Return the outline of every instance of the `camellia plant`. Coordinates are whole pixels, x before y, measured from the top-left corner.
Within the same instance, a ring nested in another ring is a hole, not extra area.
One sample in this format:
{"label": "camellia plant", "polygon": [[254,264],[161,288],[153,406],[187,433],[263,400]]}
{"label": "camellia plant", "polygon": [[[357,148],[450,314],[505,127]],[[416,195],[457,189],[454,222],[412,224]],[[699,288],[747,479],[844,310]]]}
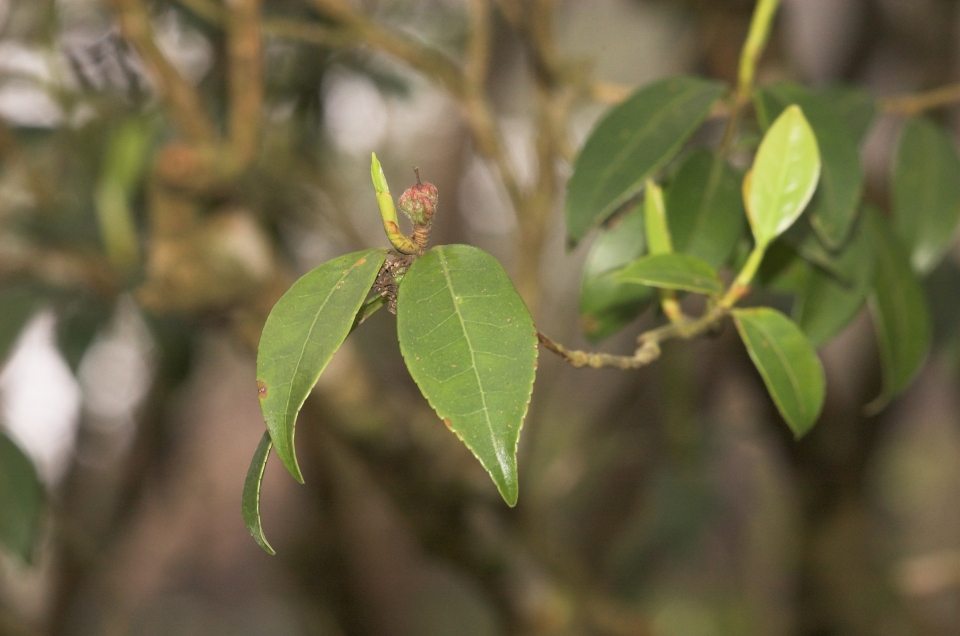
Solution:
{"label": "camellia plant", "polygon": [[[600,119],[577,157],[567,187],[565,219],[571,247],[597,229],[584,269],[580,304],[581,328],[589,340],[600,340],[622,329],[652,305],[663,314],[662,325],[641,334],[632,356],[569,350],[537,330],[523,301],[498,261],[482,250],[464,245],[429,246],[430,226],[438,204],[437,188],[420,180],[400,197],[398,205],[413,224],[410,237],[401,232],[395,205],[375,154],[371,179],[391,249],[370,249],[341,256],[307,273],[276,303],[263,329],[257,360],[258,391],[267,429],[253,459],[244,489],[243,513],[252,535],[267,552],[273,552],[263,535],[259,513],[260,485],[271,446],[293,477],[303,482],[293,445],[297,413],[333,355],[352,331],[384,305],[396,315],[399,348],[414,381],[442,421],[461,439],[489,473],[508,506],[517,504],[517,445],[533,388],[539,343],[575,367],[639,368],[658,359],[663,341],[704,336],[730,317],[780,414],[797,438],[809,432],[819,418],[825,395],[824,372],[815,350],[836,336],[866,304],[871,309],[883,370],[883,390],[865,409],[875,413],[909,385],[926,358],[931,339],[930,320],[919,278],[936,267],[954,240],[960,217],[960,157],[945,131],[924,117],[908,120],[895,155],[891,216],[862,202],[863,178],[858,149],[877,111],[875,100],[858,90],[843,88],[813,90],[786,82],[755,88],[754,74],[778,1],[760,0],[742,53],[737,87],[691,77],[666,78],[640,89]],[[692,137],[718,111],[727,119],[716,148],[689,143]],[[757,143],[739,119],[752,104],[756,114]],[[771,305],[785,294],[793,298],[791,317]],[[743,174],[730,159],[735,154],[745,158]],[[702,302],[684,302],[684,295],[701,296]],[[689,316],[683,306],[698,308]]]}

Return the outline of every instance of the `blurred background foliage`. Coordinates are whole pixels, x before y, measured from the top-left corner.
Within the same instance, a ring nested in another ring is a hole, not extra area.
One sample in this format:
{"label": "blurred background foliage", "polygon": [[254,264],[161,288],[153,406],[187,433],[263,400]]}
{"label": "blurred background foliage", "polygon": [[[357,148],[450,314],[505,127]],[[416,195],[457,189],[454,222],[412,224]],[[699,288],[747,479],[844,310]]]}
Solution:
{"label": "blurred background foliage", "polygon": [[[412,165],[441,191],[433,241],[471,243],[492,252],[509,269],[542,330],[585,347],[577,322],[577,298],[586,245],[565,251],[560,202],[571,158],[600,113],[635,87],[668,74],[699,74],[732,82],[753,3],[746,0],[371,0],[117,0],[1,0],[0,5],[0,377],[0,529],[8,549],[0,553],[0,634],[377,634],[946,635],[960,630],[960,263],[956,249],[925,281],[937,332],[933,353],[915,385],[878,417],[864,418],[860,407],[879,392],[881,370],[866,316],[820,351],[829,384],[824,416],[803,442],[793,442],[731,328],[705,340],[668,346],[660,363],[634,372],[571,369],[544,352],[520,448],[521,492],[518,507],[508,510],[477,463],[433,414],[402,367],[391,316],[379,313],[339,351],[300,416],[300,455],[307,486],[299,486],[273,461],[264,480],[263,521],[279,556],[267,557],[247,535],[238,508],[244,473],[264,426],[256,399],[253,353],[266,312],[297,275],[343,252],[385,244],[369,179],[369,152],[376,150],[396,191],[413,182]],[[758,79],[855,84],[876,95],[913,92],[957,82],[960,4],[954,0],[786,0]],[[886,207],[892,153],[903,119],[883,114],[862,146],[867,200]],[[652,316],[600,345],[623,351]],[[958,110],[950,105],[929,115],[956,131]]]}

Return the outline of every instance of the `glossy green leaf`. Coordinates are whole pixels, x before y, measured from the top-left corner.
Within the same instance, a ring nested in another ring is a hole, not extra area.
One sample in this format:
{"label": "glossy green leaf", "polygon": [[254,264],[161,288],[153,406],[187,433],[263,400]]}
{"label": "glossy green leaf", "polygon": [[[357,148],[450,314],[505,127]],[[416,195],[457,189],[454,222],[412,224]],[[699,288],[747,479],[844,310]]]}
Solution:
{"label": "glossy green leaf", "polygon": [[39,297],[35,291],[27,287],[18,286],[0,289],[0,367],[5,361],[23,328],[37,309]]}
{"label": "glossy green leaf", "polygon": [[812,267],[810,276],[794,306],[794,318],[816,349],[828,342],[848,325],[864,306],[873,276],[873,249],[863,222],[859,222],[854,229],[849,243],[834,259],[834,270],[840,272],[841,278],[819,267]]}
{"label": "glossy green leaf", "polygon": [[0,545],[27,563],[32,563],[35,549],[39,536],[45,500],[44,491],[32,462],[12,440],[0,430]]}
{"label": "glossy green leaf", "polygon": [[592,131],[576,160],[568,186],[566,202],[566,219],[568,236],[574,244],[642,188],[644,181],[674,156],[686,140],[702,123],[725,89],[722,84],[690,77],[676,77],[659,81],[642,88],[606,114]]}
{"label": "glossy green leaf", "polygon": [[507,275],[496,259],[480,249],[464,245],[436,246],[413,263],[399,288],[397,315],[397,327],[401,352],[413,379],[436,412],[473,453],[489,473],[504,499],[511,506],[516,504],[518,492],[516,456],[517,443],[532,391],[537,357],[537,341],[534,325],[527,309]]}
{"label": "glossy green leaf", "polygon": [[593,243],[585,261],[581,287],[579,309],[581,329],[587,338],[594,341],[610,336],[624,327],[649,305],[655,294],[652,288],[618,282],[614,279],[617,271],[646,252],[644,210],[639,206],[633,210],[619,216],[607,226],[601,229]]}
{"label": "glossy green leaf", "polygon": [[776,310],[768,307],[733,310],[733,316],[739,333],[777,408],[797,438],[803,437],[813,426],[819,417],[825,397],[825,380],[822,366],[815,352],[801,330],[788,318]]}
{"label": "glossy green leaf", "polygon": [[817,141],[800,108],[794,105],[785,109],[766,133],[757,152],[754,164],[743,185],[746,210],[757,245],[766,245],[789,228],[796,220],[810,201],[816,187],[820,172],[820,160]]}
{"label": "glossy green leaf", "polygon": [[257,363],[258,392],[262,411],[278,456],[297,481],[303,481],[294,450],[294,433],[297,414],[321,373],[352,328],[355,318],[374,281],[385,258],[385,249],[369,249],[338,257],[305,274],[277,302],[267,319],[260,340]]}
{"label": "glossy green leaf", "polygon": [[940,261],[947,250],[955,243],[960,222],[960,159],[955,144],[946,131],[925,118],[913,118],[906,123],[897,149],[893,178],[893,210],[898,232],[908,249],[913,268],[922,274],[932,271]]}
{"label": "glossy green leaf", "polygon": [[654,255],[671,253],[673,249],[662,190],[654,181],[649,178],[646,182],[644,198],[644,209],[645,225],[648,253]]}
{"label": "glossy green leaf", "polygon": [[774,120],[788,105],[795,104],[800,106],[814,133],[822,162],[820,180],[809,208],[810,223],[819,236],[829,248],[836,249],[843,245],[856,218],[863,186],[863,177],[856,137],[848,128],[845,119],[829,100],[799,85],[783,82],[760,90],[757,95],[758,113],[762,124]]}
{"label": "glossy green leaf", "polygon": [[882,363],[884,385],[881,395],[867,407],[868,411],[875,412],[881,409],[908,386],[919,371],[928,356],[931,340],[930,318],[922,287],[911,267],[906,251],[894,233],[891,224],[874,211],[864,209],[865,219],[874,251],[874,275],[869,297],[869,302]]}
{"label": "glossy green leaf", "polygon": [[685,160],[671,181],[667,190],[665,202],[674,250],[692,255],[702,259],[714,267],[718,267],[726,261],[743,231],[745,215],[740,190],[740,181],[736,174],[722,158],[706,149],[697,149]]}
{"label": "glossy green leaf", "polygon": [[267,541],[263,533],[260,515],[260,497],[262,481],[270,451],[273,446],[269,431],[266,431],[262,437],[251,461],[245,481],[242,496],[242,513],[246,526],[257,543],[269,554],[274,555],[275,551]]}
{"label": "glossy green leaf", "polygon": [[638,259],[621,270],[616,277],[619,282],[639,284],[659,288],[680,290],[706,294],[721,294],[724,288],[714,269],[703,260],[684,254],[674,253],[648,256]]}

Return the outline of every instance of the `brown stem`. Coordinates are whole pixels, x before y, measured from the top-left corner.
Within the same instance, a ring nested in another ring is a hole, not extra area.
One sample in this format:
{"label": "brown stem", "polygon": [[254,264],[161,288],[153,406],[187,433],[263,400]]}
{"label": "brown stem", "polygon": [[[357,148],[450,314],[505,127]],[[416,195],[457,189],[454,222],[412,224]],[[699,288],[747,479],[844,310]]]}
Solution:
{"label": "brown stem", "polygon": [[954,105],[960,103],[960,84],[951,84],[926,92],[914,94],[909,94],[880,98],[878,101],[879,109],[884,113],[905,116],[913,116],[932,109]]}
{"label": "brown stem", "polygon": [[258,144],[264,88],[263,82],[260,25],[261,0],[235,0],[227,5],[232,7],[228,14],[228,29],[229,93],[230,97],[228,120],[229,148],[228,153],[241,171],[250,165],[254,159]]}

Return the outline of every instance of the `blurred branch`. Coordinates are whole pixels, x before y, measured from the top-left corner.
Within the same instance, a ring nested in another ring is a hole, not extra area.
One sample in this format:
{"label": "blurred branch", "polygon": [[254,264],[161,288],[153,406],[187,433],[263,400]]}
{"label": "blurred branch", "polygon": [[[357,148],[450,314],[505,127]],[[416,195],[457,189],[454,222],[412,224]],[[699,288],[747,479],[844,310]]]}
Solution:
{"label": "blurred branch", "polygon": [[157,83],[157,87],[168,107],[182,134],[192,142],[211,142],[215,137],[214,129],[205,112],[198,92],[194,86],[180,74],[157,46],[146,7],[140,0],[111,0],[119,19],[121,30],[124,36],[134,47],[141,57],[150,75]]}
{"label": "blurred branch", "polygon": [[881,98],[878,100],[879,108],[883,113],[904,116],[911,116],[920,114],[926,111],[938,108],[960,104],[960,84],[952,84],[929,91],[915,94],[907,94]]}
{"label": "blurred branch", "polygon": [[[298,41],[322,47],[339,48],[353,45],[359,42],[358,38],[342,29],[332,28],[321,24],[286,18],[269,18],[262,20],[261,31],[264,37]],[[177,3],[214,26],[225,28],[227,21],[227,10],[221,5],[211,0],[176,0]]]}
{"label": "blurred branch", "polygon": [[228,126],[229,135],[228,152],[234,161],[242,171],[254,161],[258,143],[264,90],[262,66],[260,23],[261,0],[235,0],[229,4],[228,25],[229,103]]}
{"label": "blurred branch", "polygon": [[372,48],[392,55],[404,61],[437,81],[459,98],[463,93],[463,78],[460,69],[450,60],[440,53],[407,36],[385,28],[359,11],[355,10],[342,0],[309,0],[310,4],[320,13],[339,24],[353,34],[359,42],[366,44]]}

